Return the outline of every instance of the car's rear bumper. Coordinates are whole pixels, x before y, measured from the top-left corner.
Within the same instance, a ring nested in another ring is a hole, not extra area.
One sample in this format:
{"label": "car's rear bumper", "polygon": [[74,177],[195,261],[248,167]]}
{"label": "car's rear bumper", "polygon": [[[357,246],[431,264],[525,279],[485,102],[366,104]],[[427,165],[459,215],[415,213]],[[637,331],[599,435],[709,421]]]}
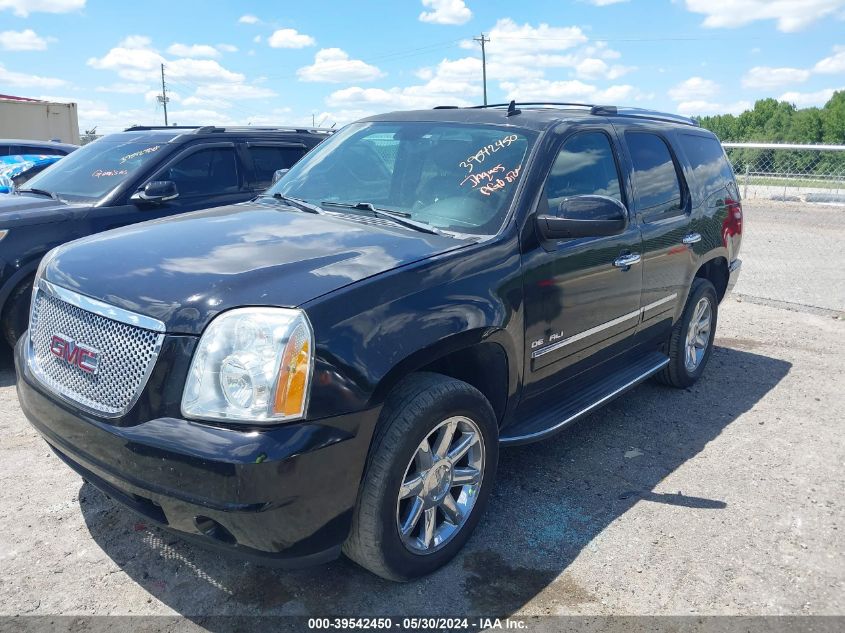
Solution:
{"label": "car's rear bumper", "polygon": [[98,420],[52,397],[31,374],[22,355],[25,338],[16,346],[17,391],[23,413],[61,458],[91,484],[156,524],[173,530],[190,540],[282,566],[302,566],[336,558],[347,535],[372,433],[379,413],[378,409],[307,423],[293,423],[266,430],[244,430],[217,427],[174,418],[159,418],[131,426],[118,426]]}
{"label": "car's rear bumper", "polygon": [[727,286],[726,290],[726,294],[732,291],[738,279],[741,270],[742,264],[742,259],[735,259],[730,263],[729,268],[729,277]]}

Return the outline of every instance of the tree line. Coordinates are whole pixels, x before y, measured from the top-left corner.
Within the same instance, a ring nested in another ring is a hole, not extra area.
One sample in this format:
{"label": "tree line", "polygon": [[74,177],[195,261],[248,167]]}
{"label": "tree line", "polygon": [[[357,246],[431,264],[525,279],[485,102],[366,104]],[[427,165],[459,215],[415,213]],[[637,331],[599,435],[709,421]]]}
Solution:
{"label": "tree line", "polygon": [[[712,131],[724,142],[752,142],[845,145],[845,91],[836,91],[823,107],[798,108],[793,104],[771,98],[758,100],[752,109],[737,115],[728,114],[696,117],[702,127]],[[727,152],[737,175],[748,172],[755,174],[802,174],[822,176],[837,181],[845,180],[845,152],[732,149]]]}

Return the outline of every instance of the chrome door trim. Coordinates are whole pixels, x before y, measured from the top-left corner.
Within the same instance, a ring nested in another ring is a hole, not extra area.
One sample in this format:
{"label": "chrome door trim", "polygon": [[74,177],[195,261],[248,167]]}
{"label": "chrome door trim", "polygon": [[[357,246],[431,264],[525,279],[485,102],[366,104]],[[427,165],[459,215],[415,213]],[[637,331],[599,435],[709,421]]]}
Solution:
{"label": "chrome door trim", "polygon": [[38,289],[64,302],[75,306],[81,309],[115,321],[136,327],[161,333],[165,333],[165,324],[160,320],[123,309],[51,283],[40,277],[36,283]]}
{"label": "chrome door trim", "polygon": [[576,334],[553,344],[535,351],[532,354],[532,359],[537,358],[570,344],[578,341],[609,328],[635,318],[639,320],[642,311],[639,309],[616,318],[612,320]]}
{"label": "chrome door trim", "polygon": [[649,310],[671,301],[677,298],[677,293],[672,293],[674,294],[669,295],[642,307],[641,311],[643,314]]}
{"label": "chrome door trim", "polygon": [[647,311],[671,301],[677,298],[677,293],[673,293],[636,310],[594,327],[571,336],[558,342],[532,352],[531,358],[535,359],[570,344],[578,341],[609,328],[635,318],[640,322]]}
{"label": "chrome door trim", "polygon": [[516,443],[538,437],[543,437],[556,431],[586,414],[594,410],[623,392],[641,382],[667,365],[671,360],[667,357],[654,366],[603,397],[568,417],[554,426],[544,430],[522,436],[506,437],[500,442],[503,444]]}

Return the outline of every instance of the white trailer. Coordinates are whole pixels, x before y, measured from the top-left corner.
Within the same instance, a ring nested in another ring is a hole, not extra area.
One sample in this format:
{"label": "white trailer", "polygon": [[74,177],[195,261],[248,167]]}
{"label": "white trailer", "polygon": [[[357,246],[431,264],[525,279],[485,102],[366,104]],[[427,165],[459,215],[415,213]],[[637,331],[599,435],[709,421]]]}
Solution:
{"label": "white trailer", "polygon": [[62,103],[34,100],[0,99],[0,138],[11,138],[47,141],[54,140],[78,145],[80,141],[76,103]]}

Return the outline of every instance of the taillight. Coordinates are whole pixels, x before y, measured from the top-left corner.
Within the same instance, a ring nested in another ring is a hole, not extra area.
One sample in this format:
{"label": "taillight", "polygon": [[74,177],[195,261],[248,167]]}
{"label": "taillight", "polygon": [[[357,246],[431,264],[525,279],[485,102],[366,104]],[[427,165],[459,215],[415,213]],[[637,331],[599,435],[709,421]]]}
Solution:
{"label": "taillight", "polygon": [[722,231],[723,245],[727,247],[727,238],[734,236],[741,236],[742,232],[742,227],[743,215],[741,202],[727,197],[724,202],[727,210],[727,216],[723,222]]}

